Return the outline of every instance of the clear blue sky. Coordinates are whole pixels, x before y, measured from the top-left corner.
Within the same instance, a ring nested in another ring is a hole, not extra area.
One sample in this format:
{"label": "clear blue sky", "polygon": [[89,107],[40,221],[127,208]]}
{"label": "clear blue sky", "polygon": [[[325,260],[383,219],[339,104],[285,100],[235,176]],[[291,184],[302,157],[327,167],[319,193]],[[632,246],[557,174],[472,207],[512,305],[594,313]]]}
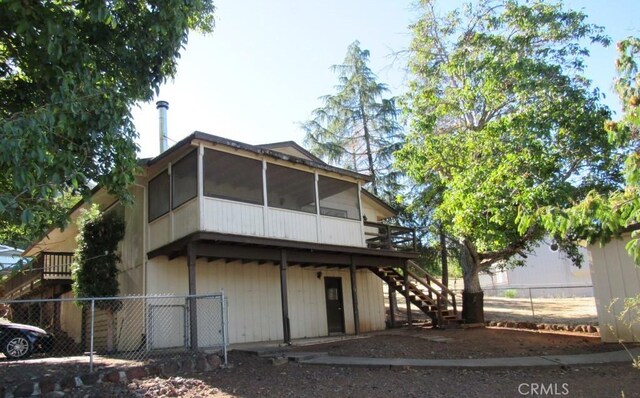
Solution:
{"label": "clear blue sky", "polygon": [[[320,106],[319,96],[333,93],[337,78],[329,69],[331,65],[342,63],[348,44],[359,39],[362,48],[371,50],[370,66],[381,82],[388,84],[394,95],[402,95],[406,78],[404,60],[395,58],[393,54],[406,48],[411,40],[409,25],[419,17],[411,0],[280,0],[272,1],[250,0],[217,0],[216,27],[213,33],[205,36],[192,34],[180,60],[176,78],[162,87],[158,98],[170,102],[168,115],[169,145],[196,130],[254,144],[291,140],[302,144],[303,136],[299,123],[309,118],[312,110]],[[640,35],[640,0],[573,0],[564,2],[569,7],[584,9],[592,22],[604,26],[614,42],[630,35]],[[588,77],[607,95],[606,103],[616,111],[619,106],[611,87],[614,74],[615,44],[606,49],[593,47],[587,70]],[[158,155],[158,118],[154,101],[132,110],[140,136],[141,157]],[[443,7],[451,8],[462,1],[440,1]]]}

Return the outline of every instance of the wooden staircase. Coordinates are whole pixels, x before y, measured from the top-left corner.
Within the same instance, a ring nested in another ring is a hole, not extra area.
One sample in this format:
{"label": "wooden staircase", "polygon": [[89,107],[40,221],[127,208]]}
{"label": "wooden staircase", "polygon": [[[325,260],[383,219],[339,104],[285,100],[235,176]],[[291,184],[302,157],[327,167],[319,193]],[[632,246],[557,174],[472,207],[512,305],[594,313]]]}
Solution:
{"label": "wooden staircase", "polygon": [[[460,314],[457,309],[455,294],[431,275],[423,271],[424,275],[422,276],[417,275],[414,271],[408,269],[408,295],[405,289],[405,281],[401,269],[381,267],[369,269],[387,283],[390,288],[401,294],[424,313],[431,318],[434,327],[445,328],[457,327],[461,325],[462,321]],[[415,263],[411,262],[415,268],[420,269]]]}

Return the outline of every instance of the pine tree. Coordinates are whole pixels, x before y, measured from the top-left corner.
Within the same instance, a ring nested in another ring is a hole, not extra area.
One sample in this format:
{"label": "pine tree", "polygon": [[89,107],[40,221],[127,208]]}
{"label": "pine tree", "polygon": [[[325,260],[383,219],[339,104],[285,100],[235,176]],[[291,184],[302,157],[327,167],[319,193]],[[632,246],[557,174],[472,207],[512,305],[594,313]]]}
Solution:
{"label": "pine tree", "polygon": [[401,127],[397,120],[397,111],[394,98],[384,98],[383,95],[389,92],[387,85],[378,82],[376,76],[367,65],[369,60],[370,51],[361,49],[359,41],[355,41],[348,48],[346,56],[342,64],[332,66],[332,71],[338,74],[339,83],[335,86],[337,93],[321,97],[324,106],[313,111],[313,119],[304,123],[302,127],[306,131],[305,144],[313,153],[331,164],[371,175],[373,179],[371,190],[390,202],[394,201],[397,185],[398,173],[392,170],[393,154],[400,147],[404,137]]}

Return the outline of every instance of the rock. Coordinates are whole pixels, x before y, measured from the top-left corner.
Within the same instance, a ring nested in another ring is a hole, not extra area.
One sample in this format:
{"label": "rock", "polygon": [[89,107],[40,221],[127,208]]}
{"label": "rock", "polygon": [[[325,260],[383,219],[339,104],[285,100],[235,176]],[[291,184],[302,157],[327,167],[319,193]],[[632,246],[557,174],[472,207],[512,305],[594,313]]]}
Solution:
{"label": "rock", "polygon": [[174,375],[178,373],[179,368],[178,363],[174,362],[168,362],[163,365],[163,372],[161,372],[165,375]]}
{"label": "rock", "polygon": [[27,382],[25,382],[21,384],[20,384],[14,389],[13,394],[14,397],[27,397],[32,395],[34,391],[34,383],[31,381]]}
{"label": "rock", "polygon": [[195,363],[195,367],[196,371],[201,372],[208,370],[208,365],[207,361],[205,357],[201,356],[201,357],[196,358]]}
{"label": "rock", "polygon": [[126,376],[129,381],[136,379],[141,379],[147,376],[144,366],[137,366],[137,367],[133,367],[126,370]]}
{"label": "rock", "polygon": [[120,378],[119,371],[115,370],[117,371],[112,371],[105,374],[103,378],[104,383],[105,382],[116,383],[120,381]]}
{"label": "rock", "polygon": [[96,384],[99,380],[99,374],[95,373],[91,374],[86,374],[79,377],[84,385],[91,385]]}
{"label": "rock", "polygon": [[[56,382],[55,378],[50,377],[46,377],[41,380],[40,379],[39,385],[41,393],[44,394],[49,393],[55,390]],[[1,393],[0,396],[4,396]]]}
{"label": "rock", "polygon": [[74,376],[63,377],[59,382],[60,386],[62,390],[68,390],[72,389],[76,387],[76,381]]}
{"label": "rock", "polygon": [[54,391],[49,393],[45,396],[48,398],[60,398],[65,397],[65,392],[61,391]]}
{"label": "rock", "polygon": [[271,361],[272,365],[278,366],[283,365],[288,363],[288,358],[284,357],[273,357],[275,358],[271,358]]}
{"label": "rock", "polygon": [[189,372],[193,370],[193,359],[191,358],[184,358],[180,364],[180,369],[184,372]]}
{"label": "rock", "polygon": [[206,357],[208,362],[211,367],[211,368],[215,369],[219,368],[222,364],[222,361],[220,357],[216,354],[211,354]]}

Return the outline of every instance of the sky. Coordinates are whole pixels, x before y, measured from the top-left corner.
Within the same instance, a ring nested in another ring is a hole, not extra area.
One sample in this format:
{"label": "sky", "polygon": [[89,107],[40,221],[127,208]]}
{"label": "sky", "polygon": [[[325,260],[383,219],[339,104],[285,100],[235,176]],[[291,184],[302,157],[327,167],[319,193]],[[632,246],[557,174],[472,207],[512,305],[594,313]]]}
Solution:
{"label": "sky", "polygon": [[[138,104],[132,111],[139,134],[140,157],[152,157],[159,153],[157,100],[169,101],[168,122],[169,146],[196,130],[252,144],[259,144],[292,140],[302,145],[304,136],[299,124],[311,118],[311,112],[322,105],[319,97],[334,93],[337,77],[330,69],[331,65],[342,63],[349,44],[359,39],[361,48],[370,50],[370,68],[377,74],[379,82],[387,84],[391,90],[389,96],[403,94],[407,82],[406,59],[399,55],[408,47],[411,40],[409,25],[420,17],[413,0],[234,0],[216,0],[216,26],[213,33],[205,35],[192,33],[179,61],[177,76],[161,87],[159,95],[151,102]],[[566,0],[566,7],[581,9],[589,16],[589,22],[604,26],[613,43],[631,35],[640,36],[640,0]],[[619,105],[611,84],[615,76],[614,62],[616,53],[614,44],[608,48],[591,47],[586,74],[606,96],[605,103],[617,112]],[[448,1],[440,0],[437,5],[444,10],[462,4],[461,0]]]}

